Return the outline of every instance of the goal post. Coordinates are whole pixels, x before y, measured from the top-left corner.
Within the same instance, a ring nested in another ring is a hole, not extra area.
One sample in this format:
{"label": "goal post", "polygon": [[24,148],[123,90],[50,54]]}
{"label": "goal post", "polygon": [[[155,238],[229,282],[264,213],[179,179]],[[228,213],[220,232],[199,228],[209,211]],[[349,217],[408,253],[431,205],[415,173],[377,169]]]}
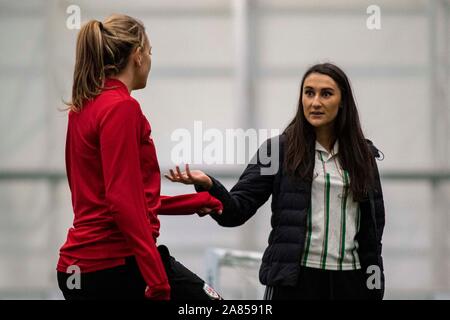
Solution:
{"label": "goal post", "polygon": [[259,269],[263,255],[262,252],[238,250],[222,248],[209,248],[206,252],[206,279],[209,284],[226,299],[262,300],[265,288],[259,281]]}

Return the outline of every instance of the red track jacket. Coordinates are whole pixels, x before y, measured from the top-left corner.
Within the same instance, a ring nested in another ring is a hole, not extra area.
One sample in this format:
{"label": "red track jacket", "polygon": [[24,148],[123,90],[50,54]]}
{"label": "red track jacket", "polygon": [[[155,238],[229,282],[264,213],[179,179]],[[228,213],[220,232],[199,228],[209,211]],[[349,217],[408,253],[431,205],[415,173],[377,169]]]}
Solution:
{"label": "red track jacket", "polygon": [[221,203],[206,192],[169,197],[160,196],[160,171],[153,141],[150,136],[151,128],[137,101],[131,97],[126,86],[118,80],[106,79],[105,88],[99,96],[86,104],[81,112],[69,112],[66,146],[66,167],[68,180],[72,196],[74,215],[73,227],[69,229],[67,239],[61,249],[57,270],[65,273],[70,265],[76,265],[84,272],[92,272],[125,264],[125,257],[134,255],[143,276],[149,288],[146,293],[147,298],[161,298],[168,299],[170,290],[164,267],[156,247],[160,224],[157,214],[192,214],[202,207],[207,206],[222,209]]}

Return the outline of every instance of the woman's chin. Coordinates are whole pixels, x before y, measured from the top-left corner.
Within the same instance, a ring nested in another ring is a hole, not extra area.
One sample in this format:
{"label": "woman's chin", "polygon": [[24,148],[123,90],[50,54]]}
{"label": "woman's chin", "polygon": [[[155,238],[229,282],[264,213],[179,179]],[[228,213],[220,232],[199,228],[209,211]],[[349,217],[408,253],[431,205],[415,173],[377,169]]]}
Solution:
{"label": "woman's chin", "polygon": [[145,80],[144,82],[136,84],[134,88],[134,90],[138,90],[143,89],[145,88],[147,83],[146,82]]}
{"label": "woman's chin", "polygon": [[325,121],[318,119],[309,119],[308,121],[313,127],[318,128],[323,126],[326,125]]}

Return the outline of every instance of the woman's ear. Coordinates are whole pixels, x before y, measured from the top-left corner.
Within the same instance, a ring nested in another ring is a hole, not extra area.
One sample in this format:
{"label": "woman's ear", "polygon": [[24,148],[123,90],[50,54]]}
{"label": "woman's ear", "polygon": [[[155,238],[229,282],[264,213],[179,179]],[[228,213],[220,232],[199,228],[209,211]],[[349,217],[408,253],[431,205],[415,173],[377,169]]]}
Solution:
{"label": "woman's ear", "polygon": [[139,67],[141,67],[142,61],[142,49],[139,45],[139,47],[137,47],[133,53],[133,57],[135,64]]}

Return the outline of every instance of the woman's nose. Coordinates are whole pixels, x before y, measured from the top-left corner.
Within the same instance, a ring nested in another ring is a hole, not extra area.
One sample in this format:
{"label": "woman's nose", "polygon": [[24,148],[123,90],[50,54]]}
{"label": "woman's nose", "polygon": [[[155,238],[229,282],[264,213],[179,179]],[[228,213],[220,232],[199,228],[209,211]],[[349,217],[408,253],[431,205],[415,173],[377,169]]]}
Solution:
{"label": "woman's nose", "polygon": [[320,97],[319,95],[315,95],[312,102],[312,106],[314,107],[319,106],[321,105],[320,101]]}

